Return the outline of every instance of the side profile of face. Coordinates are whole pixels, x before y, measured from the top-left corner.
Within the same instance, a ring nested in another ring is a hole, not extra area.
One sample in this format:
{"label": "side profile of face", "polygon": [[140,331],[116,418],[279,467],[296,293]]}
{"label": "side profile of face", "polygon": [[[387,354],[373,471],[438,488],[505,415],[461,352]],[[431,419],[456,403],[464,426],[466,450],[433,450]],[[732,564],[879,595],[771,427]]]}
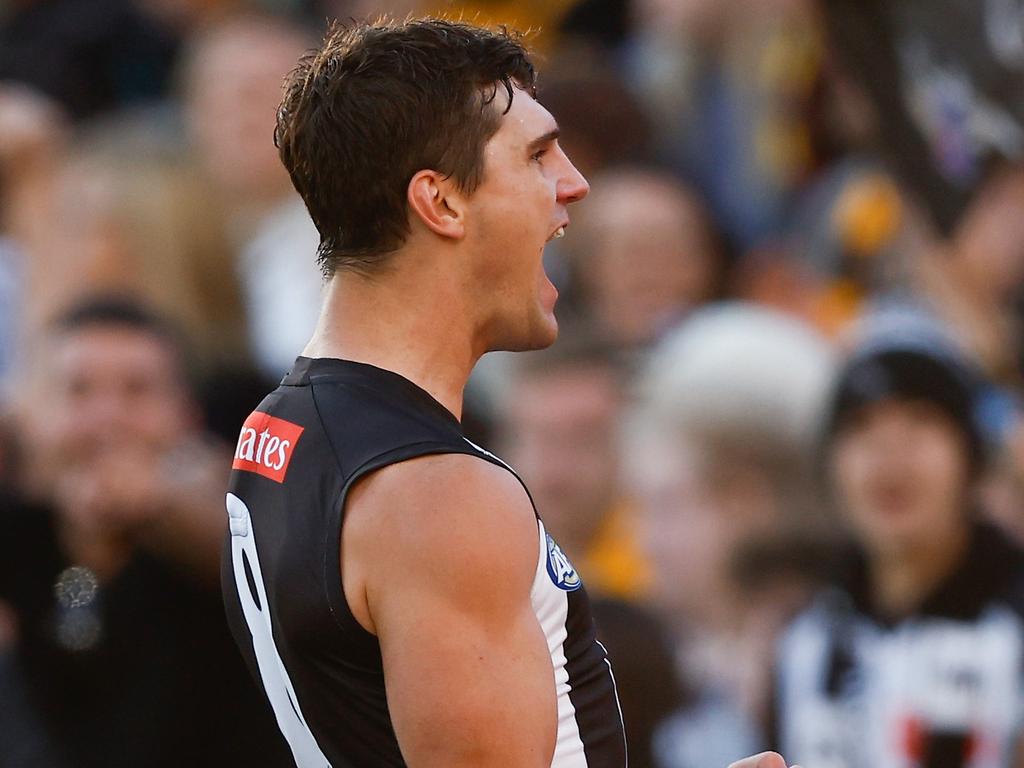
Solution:
{"label": "side profile of face", "polygon": [[937,406],[921,401],[909,401],[889,398],[863,408],[841,427],[832,448],[832,481],[841,506],[854,533],[871,554],[899,554],[936,537],[956,534],[966,523],[964,505],[969,479],[969,467],[964,437],[950,417]]}
{"label": "side profile of face", "polygon": [[[464,248],[473,262],[468,288],[479,299],[481,333],[489,350],[515,351],[544,348],[554,342],[558,328],[554,310],[558,292],[543,270],[544,246],[563,233],[569,222],[568,206],[584,198],[590,187],[558,144],[558,127],[552,115],[526,92],[515,88],[510,110],[502,117],[500,127],[484,147],[484,179],[467,201]],[[494,108],[504,100],[500,90]]]}

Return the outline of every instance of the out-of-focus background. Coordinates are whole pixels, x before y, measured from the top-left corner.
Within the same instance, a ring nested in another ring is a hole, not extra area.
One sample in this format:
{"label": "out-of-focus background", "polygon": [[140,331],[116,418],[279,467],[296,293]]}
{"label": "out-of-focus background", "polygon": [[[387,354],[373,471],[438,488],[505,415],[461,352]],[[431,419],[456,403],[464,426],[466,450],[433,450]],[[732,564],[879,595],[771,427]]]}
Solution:
{"label": "out-of-focus background", "polygon": [[564,148],[592,184],[567,233],[544,256],[560,294],[561,341],[549,351],[485,357],[467,390],[466,434],[509,459],[529,485],[543,517],[589,587],[603,640],[613,657],[633,767],[711,768],[772,745],[808,768],[942,768],[1024,765],[1024,556],[1024,418],[1024,1],[1014,0],[26,0],[0,2],[0,767],[286,766],[289,755],[226,633],[216,579],[227,467],[241,421],[284,374],[312,331],[321,291],[316,234],[275,153],[271,132],[283,77],[332,19],[436,12],[531,30],[540,73],[539,97],[561,123]]}

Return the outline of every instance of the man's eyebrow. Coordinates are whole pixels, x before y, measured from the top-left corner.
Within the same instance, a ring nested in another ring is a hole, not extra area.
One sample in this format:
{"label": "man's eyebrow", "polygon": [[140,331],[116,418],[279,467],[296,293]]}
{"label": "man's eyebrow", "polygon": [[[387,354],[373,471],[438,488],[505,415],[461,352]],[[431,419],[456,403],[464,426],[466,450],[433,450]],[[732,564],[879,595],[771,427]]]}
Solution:
{"label": "man's eyebrow", "polygon": [[557,126],[541,136],[534,139],[527,145],[527,151],[530,155],[544,146],[558,139],[560,135],[560,130]]}

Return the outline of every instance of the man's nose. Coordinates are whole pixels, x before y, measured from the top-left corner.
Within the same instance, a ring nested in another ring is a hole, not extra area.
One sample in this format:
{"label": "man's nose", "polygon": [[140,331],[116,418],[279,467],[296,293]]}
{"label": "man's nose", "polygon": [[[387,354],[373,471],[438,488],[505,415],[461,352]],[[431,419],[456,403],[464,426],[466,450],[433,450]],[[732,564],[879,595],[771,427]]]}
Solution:
{"label": "man's nose", "polygon": [[580,201],[588,194],[590,187],[588,181],[572,163],[566,158],[567,167],[567,172],[560,181],[558,187],[558,198],[561,203],[568,204]]}

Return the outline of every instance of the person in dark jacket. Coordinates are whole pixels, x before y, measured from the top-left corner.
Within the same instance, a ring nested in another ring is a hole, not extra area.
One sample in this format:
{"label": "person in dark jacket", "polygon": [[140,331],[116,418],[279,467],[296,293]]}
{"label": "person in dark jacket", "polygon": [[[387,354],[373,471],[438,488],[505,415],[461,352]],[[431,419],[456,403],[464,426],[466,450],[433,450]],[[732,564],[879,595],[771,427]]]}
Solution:
{"label": "person in dark jacket", "polygon": [[21,422],[25,452],[23,465],[0,492],[0,768],[180,768],[279,768],[290,764],[283,740],[233,646],[217,584],[217,554],[225,525],[221,485],[228,460],[203,435],[187,379],[186,355],[173,329],[143,306],[127,299],[101,297],[87,299],[57,318],[39,363],[40,382],[33,393],[19,393],[35,402]]}

